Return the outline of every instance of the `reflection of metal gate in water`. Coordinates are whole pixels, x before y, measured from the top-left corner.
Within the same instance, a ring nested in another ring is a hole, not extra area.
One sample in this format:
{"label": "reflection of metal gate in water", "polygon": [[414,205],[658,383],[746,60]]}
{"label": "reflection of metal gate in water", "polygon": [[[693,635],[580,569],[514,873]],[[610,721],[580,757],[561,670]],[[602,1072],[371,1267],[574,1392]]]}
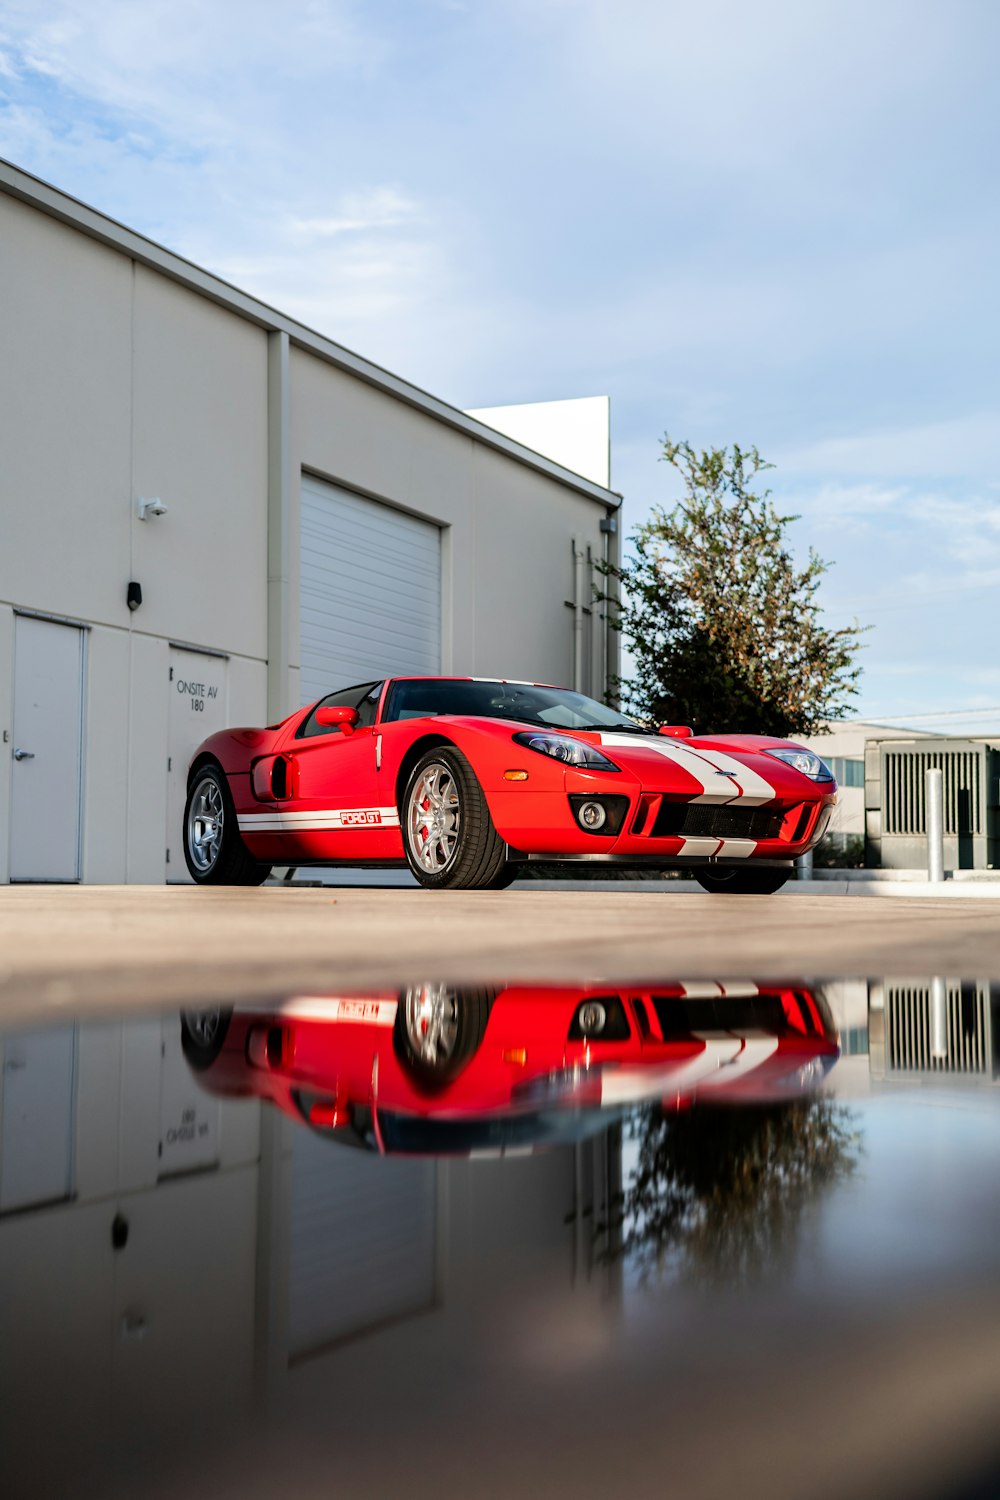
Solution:
{"label": "reflection of metal gate in water", "polygon": [[[942,981],[943,992],[936,1001],[933,984],[886,981],[884,988],[885,1032],[885,1069],[887,1074],[926,1074],[967,1076],[991,1079],[994,1075],[992,1022],[989,984],[982,981]],[[936,1019],[934,1012],[935,1002],[942,1005],[941,1015]]]}

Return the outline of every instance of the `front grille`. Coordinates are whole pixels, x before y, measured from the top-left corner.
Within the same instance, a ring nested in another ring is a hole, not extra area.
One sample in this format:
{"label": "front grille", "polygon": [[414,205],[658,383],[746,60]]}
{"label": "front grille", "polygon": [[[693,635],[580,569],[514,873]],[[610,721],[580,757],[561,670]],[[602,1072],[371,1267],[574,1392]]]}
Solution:
{"label": "front grille", "polygon": [[664,1041],[677,1040],[698,1032],[761,1030],[781,1034],[791,1030],[780,996],[772,994],[762,994],[749,997],[742,996],[705,998],[651,996]]}
{"label": "front grille", "polygon": [[664,800],[650,832],[651,837],[689,837],[740,838],[758,841],[778,838],[786,810],[772,806],[747,808],[738,806],[682,803]]}

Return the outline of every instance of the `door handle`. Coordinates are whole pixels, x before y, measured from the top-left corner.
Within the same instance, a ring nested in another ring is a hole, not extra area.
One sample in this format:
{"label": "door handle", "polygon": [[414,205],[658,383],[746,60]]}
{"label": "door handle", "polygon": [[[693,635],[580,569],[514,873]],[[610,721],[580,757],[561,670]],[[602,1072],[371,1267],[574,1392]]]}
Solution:
{"label": "door handle", "polygon": [[18,761],[35,758],[34,752],[29,752],[19,748],[15,748],[13,752],[14,759]]}

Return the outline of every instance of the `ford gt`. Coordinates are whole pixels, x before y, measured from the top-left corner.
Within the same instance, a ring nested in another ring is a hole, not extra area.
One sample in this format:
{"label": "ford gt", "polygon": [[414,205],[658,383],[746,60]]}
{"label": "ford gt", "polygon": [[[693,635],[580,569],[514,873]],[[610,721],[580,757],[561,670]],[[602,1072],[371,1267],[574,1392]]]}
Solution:
{"label": "ford gt", "polygon": [[200,746],[190,766],[183,843],[188,869],[197,884],[260,884],[275,866],[408,865],[422,887],[481,890],[506,886],[528,862],[598,861],[625,867],[688,869],[707,891],[770,894],[785,882],[796,858],[813,848],[824,832],[838,795],[835,780],[820,756],[788,740],[751,735],[695,736],[688,726],[649,727],[582,694],[553,686],[491,679],[403,677],[352,686],[329,695],[267,728],[237,728],[216,733]]}

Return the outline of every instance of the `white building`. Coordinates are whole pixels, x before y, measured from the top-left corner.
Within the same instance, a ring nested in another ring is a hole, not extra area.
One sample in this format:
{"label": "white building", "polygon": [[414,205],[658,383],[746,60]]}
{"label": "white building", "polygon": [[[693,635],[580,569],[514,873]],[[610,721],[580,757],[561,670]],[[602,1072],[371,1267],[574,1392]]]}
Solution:
{"label": "white building", "polygon": [[560,414],[558,463],[505,434],[510,412],[496,412],[496,428],[440,401],[12,166],[0,162],[0,727],[5,752],[0,780],[0,880],[147,882],[186,878],[179,835],[187,758],[204,735],[227,724],[272,722],[324,691],[395,671],[498,675],[566,683],[600,696],[617,665],[617,638],[590,603],[594,562],[617,559],[619,500],[593,453],[607,452],[607,424],[580,449],[565,449],[566,413]]}

